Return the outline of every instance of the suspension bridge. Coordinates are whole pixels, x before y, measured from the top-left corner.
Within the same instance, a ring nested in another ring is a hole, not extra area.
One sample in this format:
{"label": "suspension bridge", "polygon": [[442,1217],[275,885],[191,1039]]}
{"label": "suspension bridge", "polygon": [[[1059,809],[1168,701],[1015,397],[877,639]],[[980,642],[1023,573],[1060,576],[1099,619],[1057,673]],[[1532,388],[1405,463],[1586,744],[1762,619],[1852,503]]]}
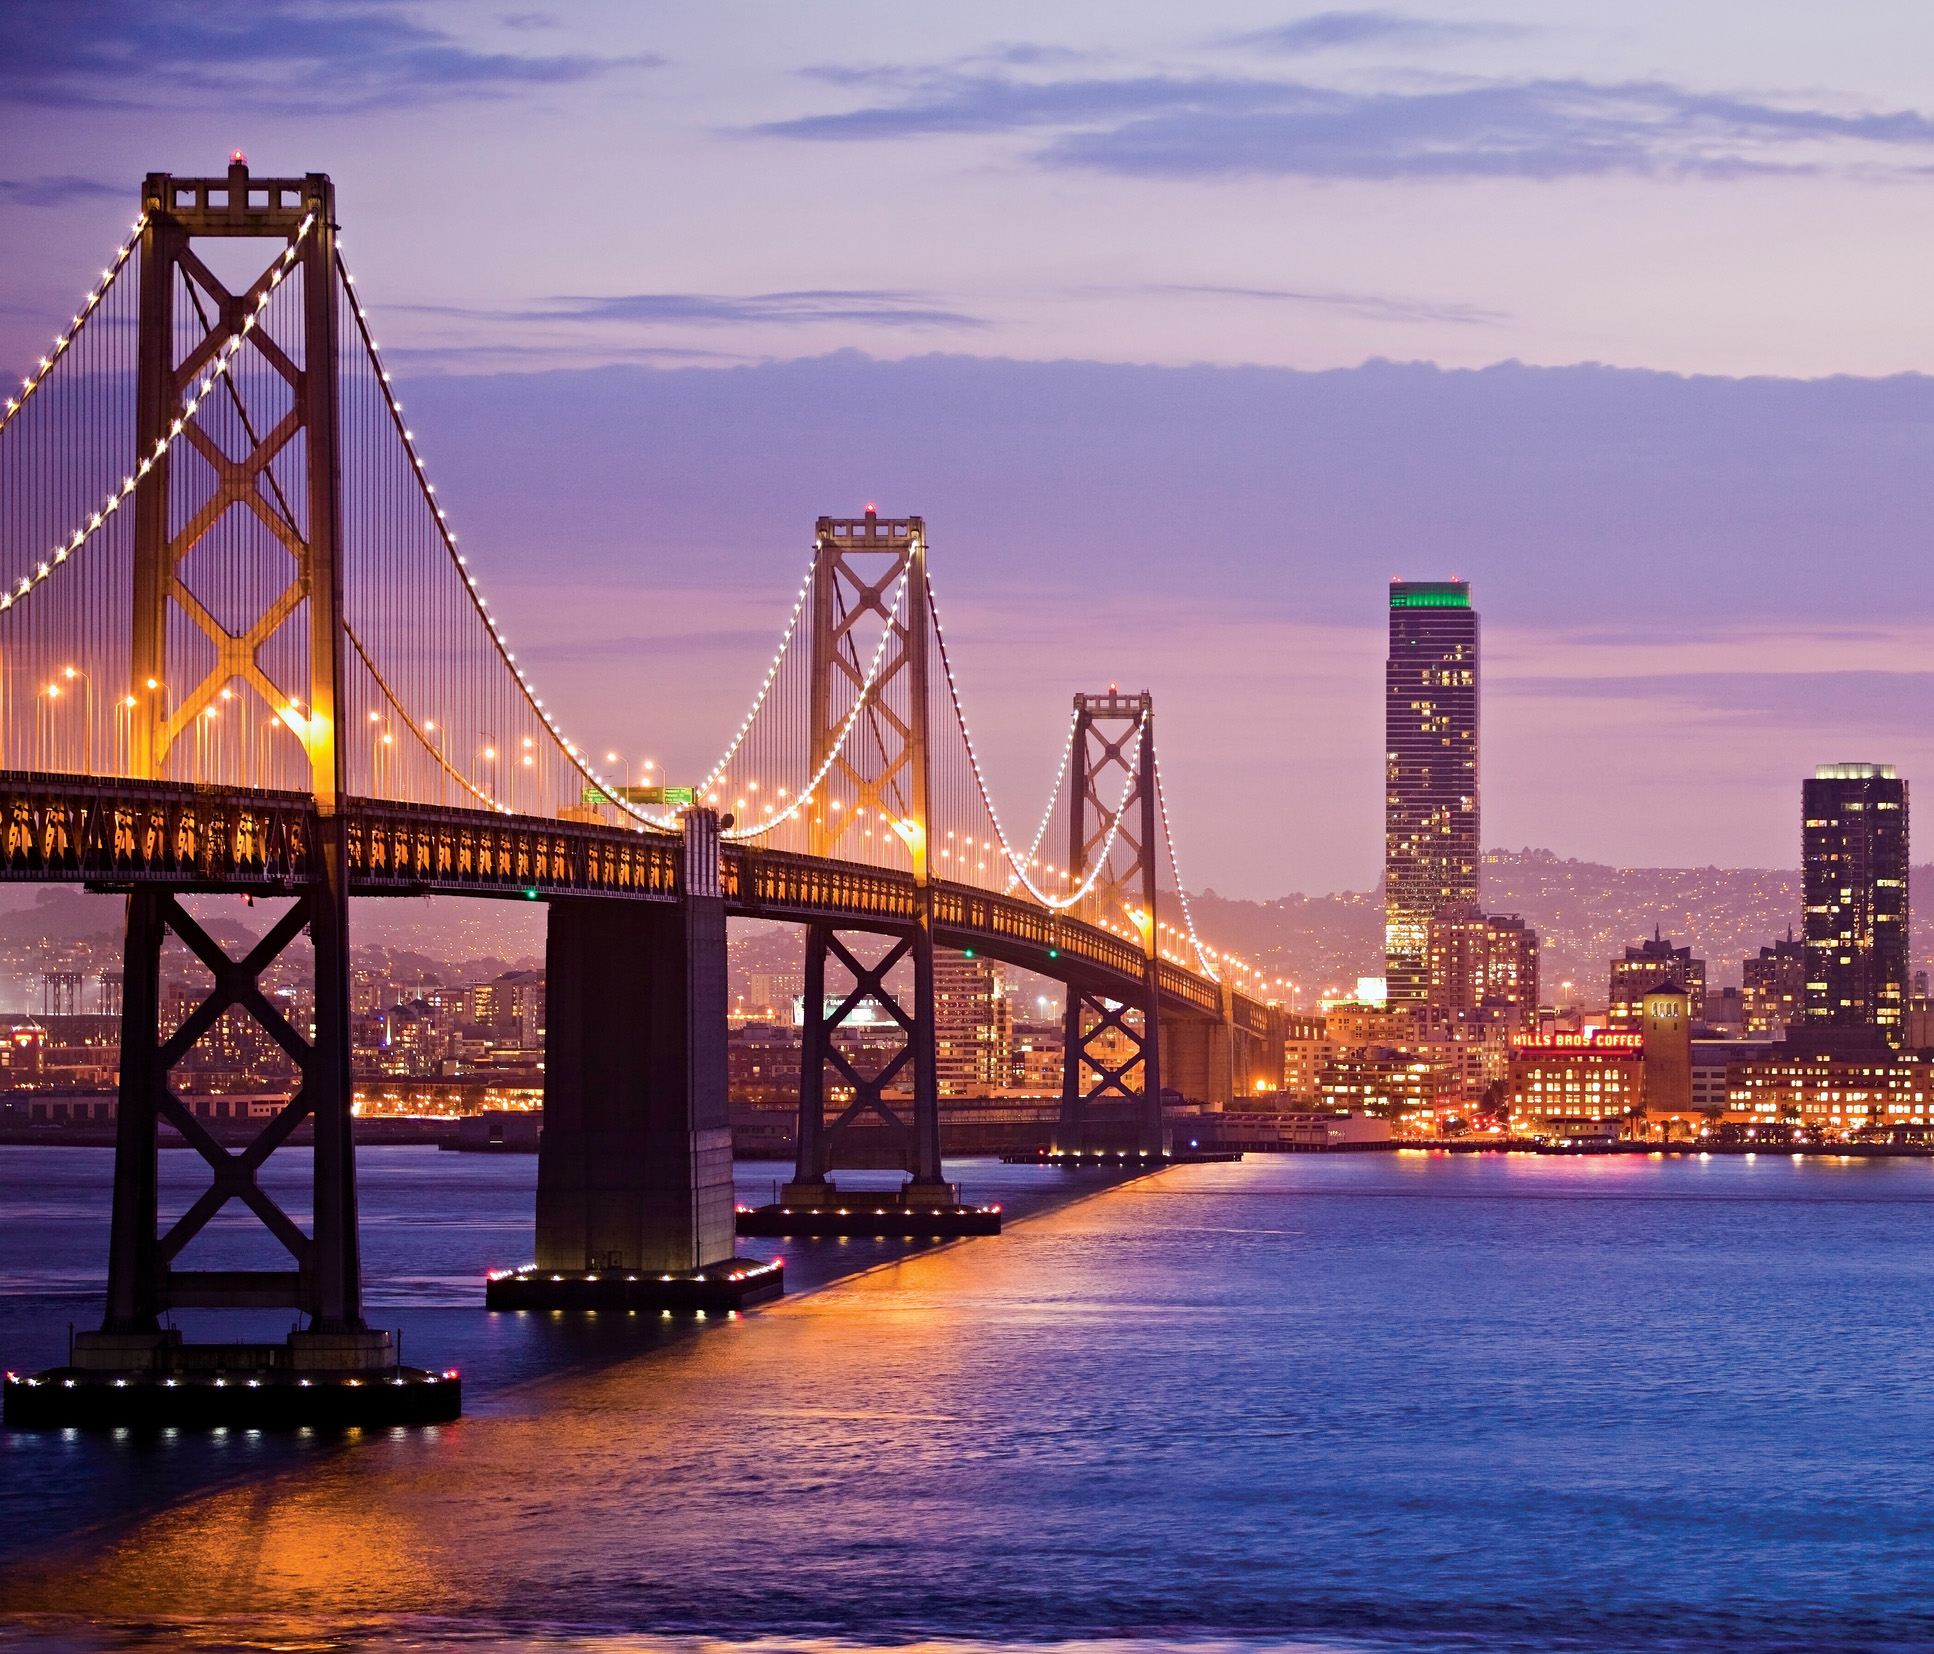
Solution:
{"label": "suspension bridge", "polygon": [[[210,1360],[249,1363],[274,1396],[388,1386],[390,1417],[455,1408],[454,1384],[408,1368],[362,1314],[350,1108],[349,898],[438,894],[547,903],[546,1095],[532,1292],[620,1281],[742,1301],[777,1284],[737,1259],[725,1058],[725,924],[729,915],[803,926],[805,992],[798,1160],[787,1205],[831,1206],[850,1134],[887,1135],[909,1176],[901,1202],[937,1211],[957,1198],[941,1166],[933,991],[935,948],[970,951],[1065,983],[1066,1055],[1057,1148],[1162,1152],[1164,1092],[1217,1102],[1280,1070],[1280,1020],[1240,967],[1197,937],[1175,862],[1149,695],[1115,690],[1075,696],[1058,773],[1031,834],[1011,834],[990,792],[959,696],[918,517],[823,517],[772,663],[716,764],[685,794],[609,772],[547,706],[490,606],[425,465],[344,256],[328,177],[255,178],[240,158],[216,178],[147,177],[139,219],[0,417],[0,879],[74,882],[127,897],[117,1138],[106,1318],[78,1338],[69,1387],[208,1392]],[[221,1145],[174,1094],[170,1071],[235,1006],[260,1022],[298,1067],[297,1092],[245,1150]],[[308,1319],[289,1344],[201,1359],[164,1323],[181,1308],[294,1308]],[[185,1268],[184,1253],[218,1210],[241,1200],[287,1253],[284,1268],[244,1271]],[[314,1126],[313,1221],[305,1231],[255,1181],[262,1163],[306,1119]],[[225,954],[181,898],[240,893],[289,904],[242,958]],[[164,1122],[208,1162],[207,1191],[164,1227],[155,1168]],[[161,957],[171,932],[206,970],[206,997],[176,1027],[161,1026]],[[833,1035],[865,1005],[898,1026],[903,1043],[877,1070],[861,1071]],[[261,989],[263,971],[287,955],[314,980],[313,1026],[294,1027]],[[49,1385],[8,1380],[9,1416],[46,1408]]]}

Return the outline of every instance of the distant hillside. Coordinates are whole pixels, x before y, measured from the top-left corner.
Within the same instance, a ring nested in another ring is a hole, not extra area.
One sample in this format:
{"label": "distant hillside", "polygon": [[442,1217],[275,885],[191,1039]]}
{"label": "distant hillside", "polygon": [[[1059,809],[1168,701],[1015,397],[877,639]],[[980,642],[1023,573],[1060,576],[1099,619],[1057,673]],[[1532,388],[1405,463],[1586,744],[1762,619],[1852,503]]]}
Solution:
{"label": "distant hillside", "polygon": [[124,928],[124,898],[91,894],[66,886],[36,886],[34,903],[0,915],[0,946],[27,946],[39,943],[60,944],[120,936]]}
{"label": "distant hillside", "polygon": [[[1801,924],[1798,869],[1620,868],[1559,857],[1547,850],[1487,852],[1482,871],[1482,901],[1486,912],[1519,914],[1539,931],[1547,997],[1566,979],[1586,1002],[1603,999],[1609,958],[1658,928],[1707,961],[1710,983],[1739,983],[1742,958]],[[1191,898],[1199,933],[1298,985],[1302,1002],[1382,970],[1382,895],[1380,889],[1323,896],[1292,895],[1267,903],[1231,900],[1206,891]],[[1913,968],[1927,970],[1934,959],[1934,914],[1914,903]],[[1913,869],[1912,891],[1934,892],[1934,864]]]}
{"label": "distant hillside", "polygon": [[1197,931],[1206,943],[1237,953],[1275,978],[1282,977],[1297,986],[1297,1004],[1308,1005],[1324,993],[1347,990],[1359,975],[1381,975],[1384,917],[1382,891],[1346,892],[1325,896],[1291,895],[1266,903],[1228,899],[1208,890],[1189,898]]}
{"label": "distant hillside", "polygon": [[[1481,873],[1485,911],[1520,914],[1540,932],[1547,997],[1568,979],[1587,1003],[1603,999],[1608,959],[1658,928],[1707,959],[1710,982],[1738,983],[1741,959],[1800,922],[1799,877],[1793,869],[1619,868],[1527,850],[1487,852]],[[1190,897],[1200,934],[1297,985],[1301,1003],[1383,971],[1381,888],[1319,896],[1293,895],[1262,903],[1219,897],[1212,889]],[[468,980],[543,958],[543,909],[535,904],[438,901],[359,901],[352,919],[354,941],[447,981]],[[43,885],[0,892],[0,976],[17,977],[29,998],[54,953],[80,945],[111,951],[124,923],[122,899]],[[796,928],[735,921],[732,966],[736,991],[747,971],[796,971],[802,939]],[[205,899],[196,902],[216,939],[238,951],[265,922],[266,912]],[[1934,864],[1913,869],[1913,891],[1928,894],[1914,905],[1914,968],[1934,970]]]}
{"label": "distant hillside", "polygon": [[1742,958],[1799,926],[1802,915],[1798,869],[1620,868],[1560,858],[1548,851],[1487,852],[1482,872],[1483,903],[1487,912],[1519,914],[1536,927],[1541,936],[1541,967],[1548,997],[1562,980],[1572,980],[1586,1002],[1600,1002],[1605,996],[1608,961],[1627,945],[1652,935],[1655,927],[1705,960],[1710,984],[1739,983]]}

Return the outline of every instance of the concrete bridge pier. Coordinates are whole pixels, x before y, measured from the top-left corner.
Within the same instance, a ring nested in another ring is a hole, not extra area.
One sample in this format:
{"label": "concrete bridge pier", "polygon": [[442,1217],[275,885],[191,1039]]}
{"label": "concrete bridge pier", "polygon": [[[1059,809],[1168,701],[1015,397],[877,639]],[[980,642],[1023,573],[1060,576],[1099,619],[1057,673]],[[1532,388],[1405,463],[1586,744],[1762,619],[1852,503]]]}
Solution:
{"label": "concrete bridge pier", "polygon": [[735,1203],[727,1076],[726,915],[719,880],[718,818],[713,811],[688,812],[680,899],[675,904],[559,897],[550,903],[547,945],[546,1089],[537,1196],[535,1268],[492,1277],[487,1297],[498,1308],[731,1308],[774,1295],[783,1287],[778,1267],[735,1258]]}
{"label": "concrete bridge pier", "polygon": [[1235,1083],[1235,1037],[1228,1022],[1220,1018],[1173,1018],[1164,1022],[1160,1030],[1164,1079],[1170,1088],[1189,1101],[1205,1104],[1212,1109],[1224,1109],[1232,1102]]}

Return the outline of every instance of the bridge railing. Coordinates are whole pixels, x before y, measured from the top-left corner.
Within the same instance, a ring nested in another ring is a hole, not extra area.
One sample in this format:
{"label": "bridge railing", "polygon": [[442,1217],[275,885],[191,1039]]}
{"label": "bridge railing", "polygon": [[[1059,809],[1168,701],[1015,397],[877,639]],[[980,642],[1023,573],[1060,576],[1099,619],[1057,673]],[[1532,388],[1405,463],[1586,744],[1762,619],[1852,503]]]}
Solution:
{"label": "bridge railing", "polygon": [[772,912],[775,916],[836,912],[860,918],[895,923],[911,923],[915,916],[915,886],[911,874],[743,845],[727,845],[722,850],[722,884],[727,901],[747,913]]}
{"label": "bridge railing", "polygon": [[1267,1038],[1270,1032],[1271,1014],[1267,1006],[1237,991],[1232,996],[1232,1020],[1237,1028],[1260,1038]]}
{"label": "bridge railing", "polygon": [[352,799],[344,809],[350,879],[355,889],[476,889],[479,893],[623,895],[672,899],[677,894],[680,840],[619,829],[473,811]]}
{"label": "bridge railing", "polygon": [[73,880],[256,883],[271,886],[305,883],[313,876],[313,801],[308,794],[212,788],[19,771],[0,773],[0,820],[5,834],[0,850],[0,880],[18,882]]}

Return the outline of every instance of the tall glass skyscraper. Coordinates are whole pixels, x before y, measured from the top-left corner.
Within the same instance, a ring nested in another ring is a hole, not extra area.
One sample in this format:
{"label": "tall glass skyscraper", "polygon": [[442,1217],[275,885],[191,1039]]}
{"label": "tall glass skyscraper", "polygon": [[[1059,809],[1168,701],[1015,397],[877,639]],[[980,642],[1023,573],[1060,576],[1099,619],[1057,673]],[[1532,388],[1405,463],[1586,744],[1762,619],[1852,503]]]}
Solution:
{"label": "tall glass skyscraper", "polygon": [[1804,1029],[1874,1029],[1890,1044],[1898,1046],[1904,1034],[1909,993],[1908,952],[1909,789],[1890,766],[1859,763],[1822,765],[1803,783]]}
{"label": "tall glass skyscraper", "polygon": [[1467,581],[1419,582],[1397,580],[1391,583],[1389,651],[1386,672],[1386,978],[1391,1005],[1422,1005],[1429,999],[1428,934],[1431,917],[1451,909],[1474,907],[1478,900],[1479,834],[1479,616],[1471,607]]}

